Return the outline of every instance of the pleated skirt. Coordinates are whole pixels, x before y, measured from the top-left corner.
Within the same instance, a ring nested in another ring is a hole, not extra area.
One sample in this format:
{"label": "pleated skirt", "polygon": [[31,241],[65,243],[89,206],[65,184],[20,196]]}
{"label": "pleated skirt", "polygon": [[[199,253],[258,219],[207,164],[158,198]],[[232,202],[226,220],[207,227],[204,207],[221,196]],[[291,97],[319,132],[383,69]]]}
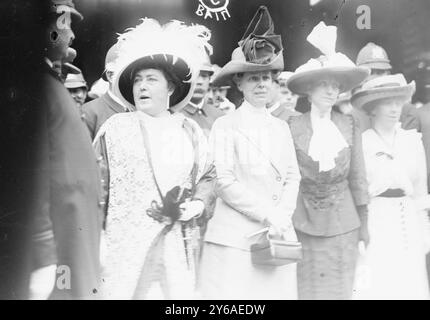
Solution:
{"label": "pleated skirt", "polygon": [[358,257],[358,247],[359,233],[357,229],[344,234],[331,237],[326,237],[314,236],[299,232],[297,232],[297,236],[303,247],[303,260],[297,264],[297,274],[298,296],[299,300],[344,300],[351,299],[353,290],[355,270]]}

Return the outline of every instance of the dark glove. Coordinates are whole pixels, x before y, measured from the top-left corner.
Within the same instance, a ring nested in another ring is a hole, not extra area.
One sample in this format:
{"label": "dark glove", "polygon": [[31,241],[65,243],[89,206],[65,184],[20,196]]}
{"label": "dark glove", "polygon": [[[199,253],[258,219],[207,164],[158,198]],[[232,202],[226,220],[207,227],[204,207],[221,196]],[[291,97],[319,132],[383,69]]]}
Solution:
{"label": "dark glove", "polygon": [[156,201],[152,201],[150,209],[147,209],[147,214],[156,220],[160,222],[168,225],[173,223],[178,220],[181,214],[179,206],[183,203],[186,199],[191,197],[191,191],[188,189],[184,189],[178,186],[176,186],[168,191],[163,199],[163,204],[159,205]]}

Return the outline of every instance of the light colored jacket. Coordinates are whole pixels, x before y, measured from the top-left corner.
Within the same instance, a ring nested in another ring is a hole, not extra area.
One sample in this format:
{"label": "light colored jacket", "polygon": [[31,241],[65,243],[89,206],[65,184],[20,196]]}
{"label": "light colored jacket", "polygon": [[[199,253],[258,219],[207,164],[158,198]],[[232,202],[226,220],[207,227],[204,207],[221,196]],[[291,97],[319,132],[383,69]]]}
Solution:
{"label": "light colored jacket", "polygon": [[[251,244],[256,241],[255,237],[249,239],[247,236],[265,227],[265,219],[270,215],[281,215],[289,223],[295,209],[300,177],[294,146],[290,131],[287,123],[272,116],[266,109],[258,110],[245,101],[240,108],[231,113],[216,120],[212,129],[210,137],[210,142],[217,174],[216,191],[218,197],[214,215],[208,226],[205,241],[238,248],[249,250]],[[295,234],[292,228],[290,237],[295,240]]]}

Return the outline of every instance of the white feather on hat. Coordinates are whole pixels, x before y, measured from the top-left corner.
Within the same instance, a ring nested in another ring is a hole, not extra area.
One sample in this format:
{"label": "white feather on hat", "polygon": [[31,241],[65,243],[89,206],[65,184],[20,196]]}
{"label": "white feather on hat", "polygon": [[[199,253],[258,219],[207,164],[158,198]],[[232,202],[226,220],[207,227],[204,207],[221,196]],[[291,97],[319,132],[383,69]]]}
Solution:
{"label": "white feather on hat", "polygon": [[[119,83],[124,72],[129,72],[129,67],[135,63],[143,59],[154,59],[161,56],[165,58],[160,62],[170,66],[173,71],[180,78],[181,84],[187,84],[185,92],[181,92],[177,98],[179,100],[170,105],[171,109],[176,110],[186,105],[191,97],[200,68],[207,58],[208,53],[212,55],[212,47],[208,42],[211,36],[209,29],[200,25],[194,25],[188,26],[180,21],[174,20],[162,26],[156,19],[144,18],[136,27],[127,29],[125,33],[119,35],[118,42],[118,57],[115,63],[115,68],[114,93],[127,105],[134,104],[126,98],[120,87]],[[179,68],[184,69],[184,64],[186,67],[186,72],[179,72]]]}
{"label": "white feather on hat", "polygon": [[348,91],[362,82],[370,74],[368,69],[358,67],[345,55],[336,51],[337,27],[333,26],[327,26],[324,22],[320,22],[307,37],[307,41],[309,42],[324,54],[317,59],[311,59],[297,68],[293,76],[288,79],[288,86],[291,91],[297,94],[303,95],[307,94],[306,89],[309,83],[317,80],[325,76],[331,76],[337,79],[342,87],[342,92]]}

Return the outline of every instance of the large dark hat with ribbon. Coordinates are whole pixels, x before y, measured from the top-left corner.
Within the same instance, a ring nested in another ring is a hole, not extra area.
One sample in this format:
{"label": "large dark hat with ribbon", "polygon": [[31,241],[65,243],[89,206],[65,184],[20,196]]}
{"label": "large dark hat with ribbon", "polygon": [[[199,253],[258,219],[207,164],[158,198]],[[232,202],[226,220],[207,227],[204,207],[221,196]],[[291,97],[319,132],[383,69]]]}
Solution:
{"label": "large dark hat with ribbon", "polygon": [[273,70],[283,70],[284,64],[282,52],[283,50],[281,36],[274,33],[274,24],[266,6],[260,6],[258,10],[254,16],[241,40],[238,42],[239,46],[233,51],[231,59],[221,70],[213,81],[214,85],[221,86],[225,84],[235,73],[264,71]]}

